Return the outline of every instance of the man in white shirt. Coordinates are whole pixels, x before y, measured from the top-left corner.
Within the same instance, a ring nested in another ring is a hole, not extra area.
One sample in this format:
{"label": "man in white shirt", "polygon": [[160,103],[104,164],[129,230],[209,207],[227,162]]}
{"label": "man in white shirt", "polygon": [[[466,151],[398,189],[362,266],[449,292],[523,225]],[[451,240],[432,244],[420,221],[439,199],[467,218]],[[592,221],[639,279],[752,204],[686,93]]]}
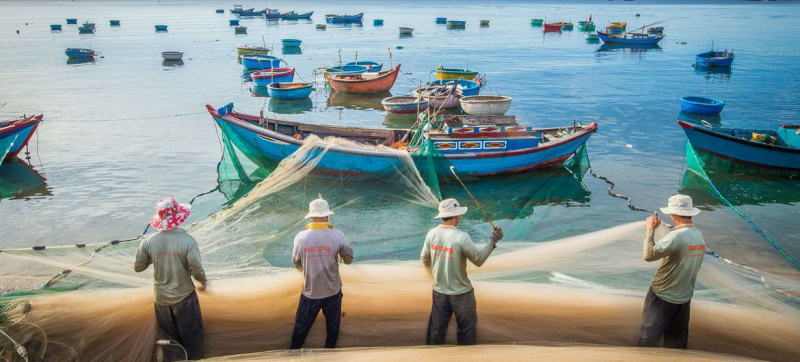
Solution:
{"label": "man in white shirt", "polygon": [[341,315],[342,295],[341,290],[342,284],[339,272],[339,260],[350,265],[353,261],[353,251],[347,239],[341,231],[335,230],[329,220],[330,215],[334,214],[329,208],[327,201],[320,198],[311,202],[309,206],[309,212],[306,217],[312,219],[304,231],[300,232],[295,239],[292,260],[297,269],[303,271],[304,283],[297,310],[295,324],[290,349],[297,349],[301,348],[317,316],[321,310],[326,319],[327,333],[325,348],[334,348],[338,337]]}

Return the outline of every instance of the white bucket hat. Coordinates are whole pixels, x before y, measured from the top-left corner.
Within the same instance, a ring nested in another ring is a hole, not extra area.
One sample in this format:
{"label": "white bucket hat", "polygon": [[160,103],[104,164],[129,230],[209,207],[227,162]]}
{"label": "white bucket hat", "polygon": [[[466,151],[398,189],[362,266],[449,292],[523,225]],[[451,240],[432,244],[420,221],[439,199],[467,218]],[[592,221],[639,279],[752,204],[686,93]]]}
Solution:
{"label": "white bucket hat", "polygon": [[335,214],[329,209],[329,205],[327,201],[321,198],[318,198],[309,203],[309,212],[305,218],[320,217],[325,217]]}
{"label": "white bucket hat", "polygon": [[693,207],[693,202],[690,196],[680,194],[676,194],[669,198],[667,207],[659,208],[665,214],[675,215],[687,217],[697,216],[702,210]]}
{"label": "white bucket hat", "polygon": [[468,209],[467,207],[460,207],[460,206],[457,200],[453,198],[449,198],[444,200],[440,202],[439,207],[439,214],[434,217],[436,219],[448,218],[451,217],[464,215]]}

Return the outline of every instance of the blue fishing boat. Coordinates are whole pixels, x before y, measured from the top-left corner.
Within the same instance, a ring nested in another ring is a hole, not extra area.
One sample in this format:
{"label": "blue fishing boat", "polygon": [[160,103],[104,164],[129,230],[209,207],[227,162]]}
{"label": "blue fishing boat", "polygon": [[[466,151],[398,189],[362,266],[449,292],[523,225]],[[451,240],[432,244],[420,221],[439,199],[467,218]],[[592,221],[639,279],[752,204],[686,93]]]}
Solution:
{"label": "blue fishing boat", "polygon": [[219,14],[224,14],[224,9],[216,9],[216,13]]}
{"label": "blue fishing boat", "polygon": [[335,65],[330,67],[326,67],[320,68],[325,71],[325,75],[326,79],[329,74],[359,74],[364,73],[368,71],[367,67],[359,65],[349,65],[349,62],[348,65],[340,66]]}
{"label": "blue fishing boat", "polygon": [[62,30],[62,25],[60,24],[52,24],[51,23],[50,28],[52,31]]}
{"label": "blue fishing boat", "polygon": [[435,20],[436,24],[446,24],[447,22],[447,18],[445,17],[437,17]]}
{"label": "blue fishing boat", "polygon": [[301,45],[302,41],[298,39],[282,39],[282,46],[287,47],[298,47]]}
{"label": "blue fishing boat", "polygon": [[83,24],[84,27],[94,27],[92,28],[96,27],[96,24],[95,23],[85,22]]}
{"label": "blue fishing boat", "polygon": [[229,9],[229,13],[237,15],[242,13],[253,12],[254,10],[254,8],[247,9],[243,9],[242,5],[234,5],[234,9]]}
{"label": "blue fishing boat", "polygon": [[656,44],[662,40],[665,36],[664,34],[656,34],[634,33],[627,33],[616,35],[604,32],[598,30],[597,33],[601,40],[606,43],[640,45],[647,45]]}
{"label": "blue fishing boat", "polygon": [[457,84],[457,88],[461,93],[462,96],[470,96],[479,95],[482,86],[480,77],[473,80],[457,79],[437,80],[430,83],[431,84],[443,86],[452,86],[453,84]]}
{"label": "blue fishing boat", "polygon": [[378,72],[382,70],[382,63],[380,63],[372,61],[358,61],[358,60],[353,62],[349,62],[345,64],[345,67],[354,66],[358,66],[365,67],[368,72]]}
{"label": "blue fishing boat", "polygon": [[91,34],[95,33],[95,28],[93,27],[86,27],[82,26],[78,28],[79,32],[79,34]]}
{"label": "blue fishing boat", "polygon": [[466,21],[447,20],[446,23],[447,27],[450,28],[465,28],[466,24]]}
{"label": "blue fishing boat", "polygon": [[358,22],[362,22],[363,20],[364,13],[360,13],[353,15],[348,15],[330,14],[326,15],[326,22],[331,23],[345,23]]}
{"label": "blue fishing boat", "polygon": [[566,31],[572,31],[574,28],[574,24],[572,23],[563,23],[561,26],[561,30]]}
{"label": "blue fishing boat", "polygon": [[155,30],[158,31],[167,31],[168,26],[166,25],[155,25]]}
{"label": "blue fishing boat", "polygon": [[311,94],[313,83],[298,83],[280,82],[267,85],[269,96],[274,99],[285,100],[293,100],[307,98]]}
{"label": "blue fishing boat", "polygon": [[91,49],[79,48],[66,48],[65,53],[69,58],[78,59],[87,58],[91,58],[95,56],[95,51]]}
{"label": "blue fishing boat", "polygon": [[706,52],[696,55],[696,65],[703,67],[731,67],[734,57],[733,52],[728,52],[727,50],[722,52],[717,52],[713,51]]}
{"label": "blue fishing boat", "polygon": [[376,26],[382,26],[384,23],[383,19],[374,19],[373,21],[373,25]]}
{"label": "blue fishing boat", "polygon": [[229,26],[238,26],[239,24],[239,20],[237,19],[230,19],[229,22]]}
{"label": "blue fishing boat", "polygon": [[718,115],[722,110],[726,103],[722,100],[713,98],[697,96],[685,96],[680,98],[681,109],[686,112],[705,115]]}
{"label": "blue fishing boat", "polygon": [[121,21],[119,20],[110,20],[109,23],[110,21],[110,26],[119,26],[121,25]]}
{"label": "blue fishing boat", "polygon": [[[520,172],[532,169],[556,166],[570,159],[597,129],[597,124],[583,125],[575,124],[564,127],[536,129],[518,124],[513,116],[458,116],[448,119],[443,119],[436,128],[427,133],[432,144],[456,170],[467,176],[485,176]],[[304,140],[311,135],[332,136],[350,140],[365,146],[322,145],[327,151],[316,166],[319,170],[359,175],[391,172],[403,166],[403,161],[416,149],[371,148],[367,146],[395,144],[403,139],[409,130],[378,128],[358,128],[342,126],[331,126],[267,119],[235,112],[231,103],[219,109],[206,105],[207,109],[220,129],[245,142],[246,156],[268,161],[279,161],[287,157],[304,144]],[[450,123],[464,126],[450,127]],[[451,170],[436,170],[449,173]]]}
{"label": "blue fishing boat", "polygon": [[32,115],[6,121],[0,121],[0,162],[10,159],[20,153],[28,143],[30,139],[36,130],[43,117],[42,115]]}
{"label": "blue fishing boat", "polygon": [[66,19],[66,21],[67,24],[71,24],[73,25],[77,24],[77,19],[75,18],[70,18]]}
{"label": "blue fishing boat", "polygon": [[293,11],[291,11],[286,13],[280,14],[280,19],[285,20],[293,20],[310,19],[313,14],[313,10],[312,12],[305,13],[303,14],[299,14]]}
{"label": "blue fishing boat", "polygon": [[295,68],[270,68],[251,73],[250,77],[257,86],[261,87],[265,87],[272,83],[285,82],[292,82],[295,72]]}
{"label": "blue fishing boat", "polygon": [[777,131],[771,130],[735,128],[715,128],[678,121],[689,141],[694,148],[738,163],[765,168],[800,171],[800,125],[783,125]]}
{"label": "blue fishing boat", "polygon": [[259,70],[273,68],[280,68],[281,59],[273,56],[257,54],[250,54],[248,55],[242,55],[241,58],[242,64],[246,70]]}

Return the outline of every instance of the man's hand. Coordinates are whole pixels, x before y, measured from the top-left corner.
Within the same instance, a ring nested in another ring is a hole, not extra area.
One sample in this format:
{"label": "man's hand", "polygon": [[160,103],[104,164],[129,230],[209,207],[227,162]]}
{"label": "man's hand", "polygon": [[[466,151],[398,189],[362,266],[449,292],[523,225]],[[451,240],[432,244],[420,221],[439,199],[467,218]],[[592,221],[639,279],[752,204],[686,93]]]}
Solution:
{"label": "man's hand", "polygon": [[207,283],[205,282],[201,282],[203,283],[195,283],[195,286],[197,290],[201,291],[205,291],[207,287]]}
{"label": "man's hand", "polygon": [[504,235],[502,230],[499,226],[495,226],[490,235],[490,240],[495,243],[499,242],[503,237]]}
{"label": "man's hand", "polygon": [[661,219],[656,215],[652,215],[646,219],[647,231],[650,232],[654,231],[655,229],[659,227],[661,223]]}

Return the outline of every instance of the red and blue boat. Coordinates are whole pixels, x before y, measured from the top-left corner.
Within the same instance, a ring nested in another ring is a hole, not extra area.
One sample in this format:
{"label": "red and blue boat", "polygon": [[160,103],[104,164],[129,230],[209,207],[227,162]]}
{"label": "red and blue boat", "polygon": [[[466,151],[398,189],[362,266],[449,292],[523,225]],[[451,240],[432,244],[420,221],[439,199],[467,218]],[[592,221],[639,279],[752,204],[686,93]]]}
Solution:
{"label": "red and blue boat", "polygon": [[6,121],[0,121],[0,157],[0,162],[14,157],[26,147],[30,139],[36,130],[43,117],[42,115],[32,115]]}
{"label": "red and blue boat", "polygon": [[657,44],[666,36],[663,34],[630,33],[627,33],[616,35],[598,30],[597,33],[601,40],[605,43],[636,45],[652,45]]}
{"label": "red and blue boat", "polygon": [[265,87],[273,83],[282,82],[292,82],[295,72],[295,68],[270,68],[251,73],[250,76],[256,86]]}
{"label": "red and blue boat", "polygon": [[[582,125],[574,123],[565,127],[535,129],[529,126],[519,125],[514,116],[465,116],[457,115],[434,122],[437,126],[423,133],[423,137],[459,172],[469,176],[487,176],[520,172],[532,169],[556,166],[570,159],[597,129],[597,124]],[[207,110],[220,128],[230,136],[241,141],[241,151],[256,162],[271,162],[283,160],[301,147],[309,136],[336,137],[353,141],[353,145],[339,144],[322,144],[318,148],[328,150],[316,166],[321,171],[342,174],[366,175],[391,172],[402,167],[403,159],[417,151],[411,147],[399,147],[410,130],[381,128],[358,128],[342,126],[329,126],[271,119],[234,112],[232,103],[218,109],[207,104]],[[381,145],[397,147],[365,147]],[[437,172],[451,172],[437,169]]]}
{"label": "red and blue boat", "polygon": [[678,123],[682,128],[691,144],[694,148],[734,162],[763,168],[789,170],[795,172],[800,171],[800,125],[783,125],[777,131],[773,130],[737,128],[714,128],[710,124],[702,125],[693,124],[678,120]]}

